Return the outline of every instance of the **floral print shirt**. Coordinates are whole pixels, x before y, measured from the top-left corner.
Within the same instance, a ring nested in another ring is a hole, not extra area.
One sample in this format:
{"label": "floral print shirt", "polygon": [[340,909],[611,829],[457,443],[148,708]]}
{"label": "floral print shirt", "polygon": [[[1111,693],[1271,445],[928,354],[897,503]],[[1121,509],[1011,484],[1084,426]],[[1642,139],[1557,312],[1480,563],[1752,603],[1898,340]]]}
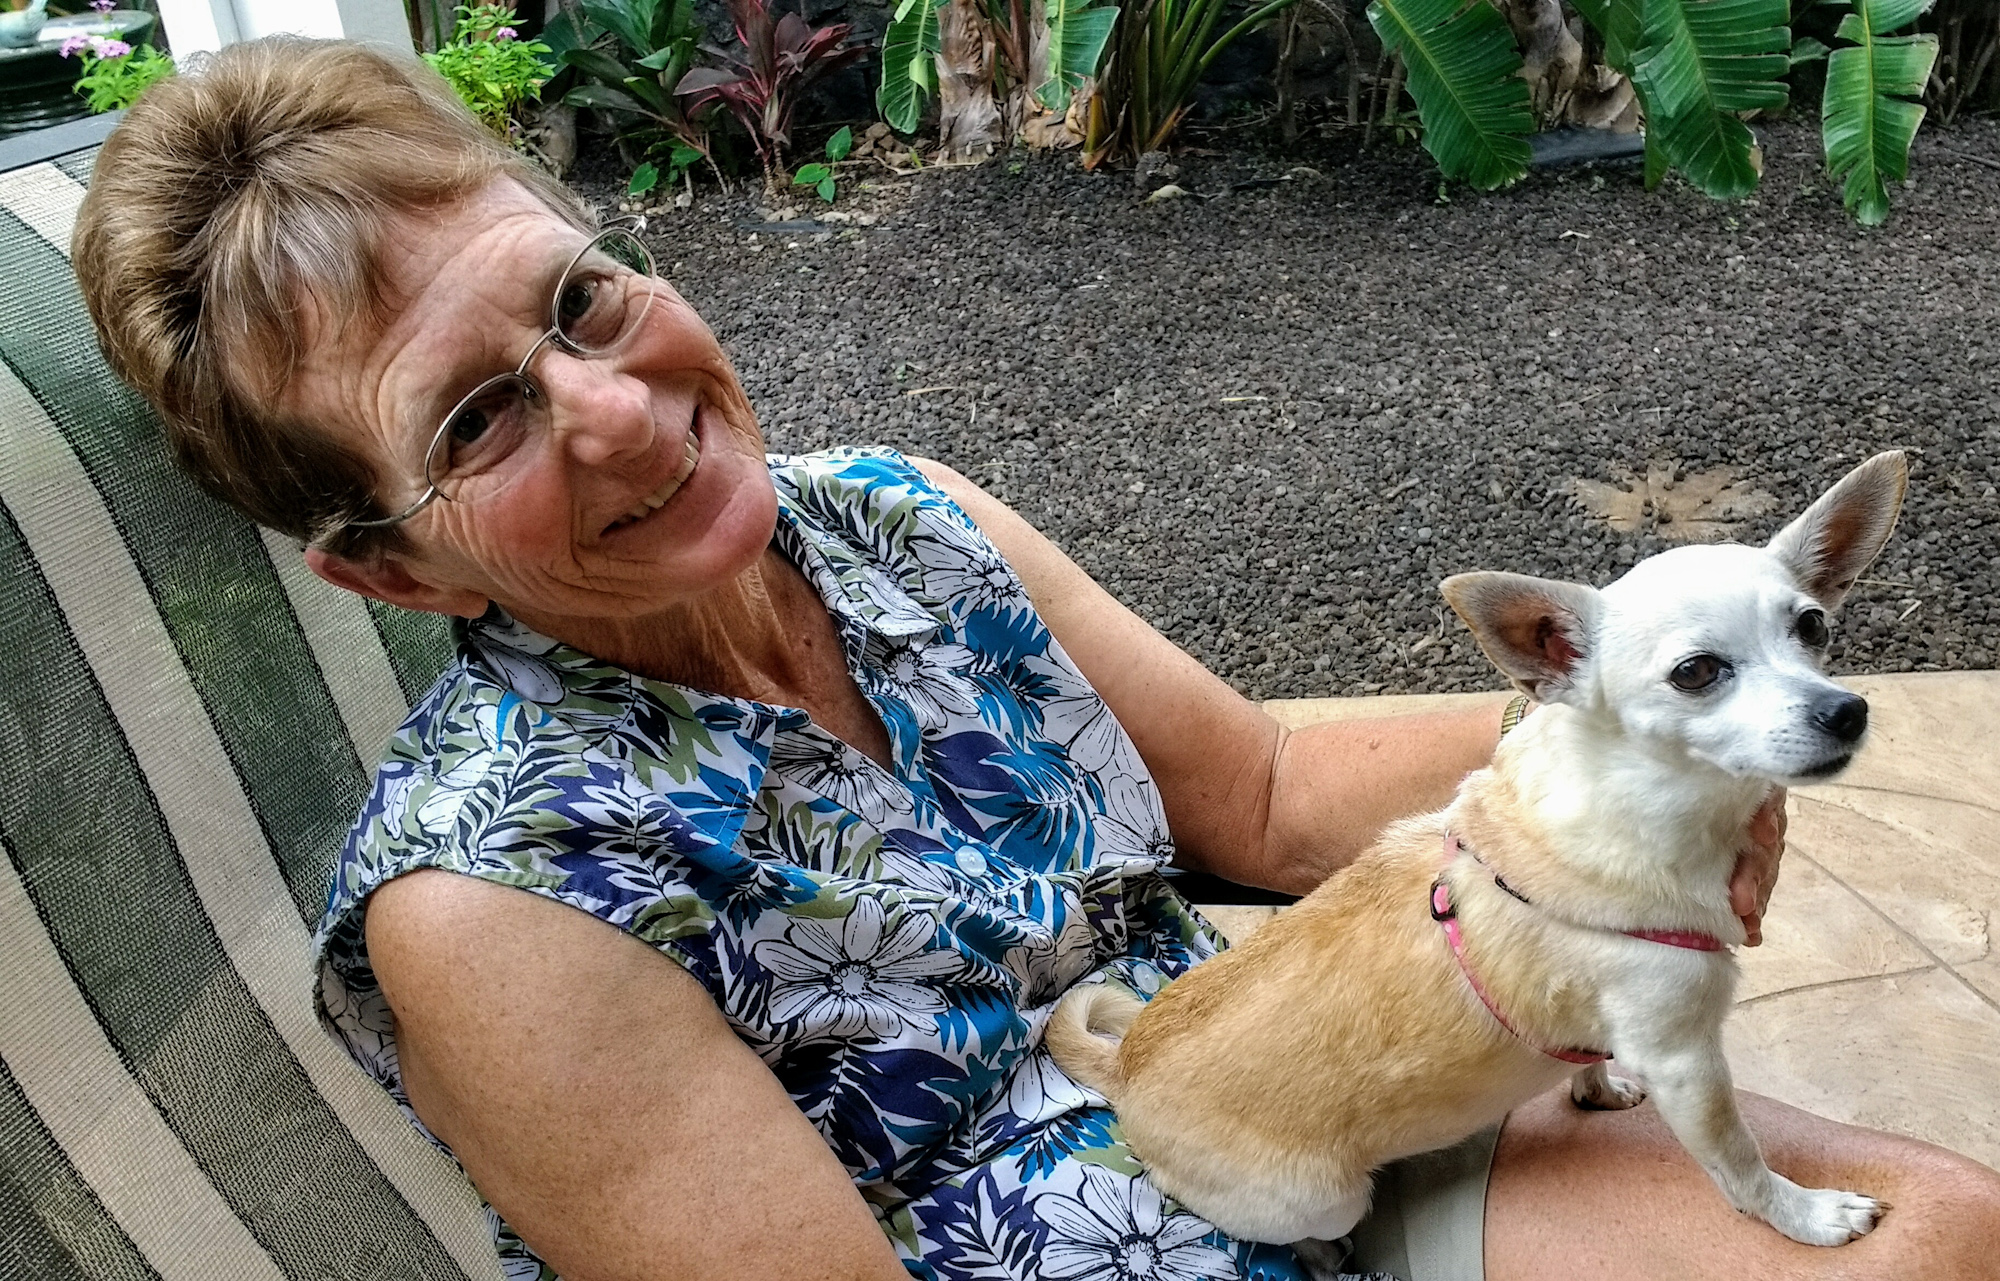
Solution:
{"label": "floral print shirt", "polygon": [[[367,960],[362,907],[372,889],[411,869],[438,867],[515,886],[596,915],[652,945],[696,977],[843,1162],[912,1276],[940,1281],[1192,1281],[1303,1278],[1288,1249],[1233,1242],[1156,1191],[1123,1144],[1110,1108],[1055,1068],[1040,1039],[1055,1000],[1078,981],[1118,981],[1147,996],[1221,943],[1160,877],[1172,851],[1158,792],[1131,741],[1043,624],[1009,565],[956,505],[893,451],[841,450],[769,461],[781,504],[776,544],[815,586],[834,618],[852,675],[889,732],[893,768],[885,769],[793,710],[648,680],[530,632],[497,611],[465,629],[458,657],[398,731],[345,848],[319,936],[321,1019],[352,1056],[403,1104],[392,1022]],[[555,1278],[495,1215],[496,1242],[511,1279]]]}

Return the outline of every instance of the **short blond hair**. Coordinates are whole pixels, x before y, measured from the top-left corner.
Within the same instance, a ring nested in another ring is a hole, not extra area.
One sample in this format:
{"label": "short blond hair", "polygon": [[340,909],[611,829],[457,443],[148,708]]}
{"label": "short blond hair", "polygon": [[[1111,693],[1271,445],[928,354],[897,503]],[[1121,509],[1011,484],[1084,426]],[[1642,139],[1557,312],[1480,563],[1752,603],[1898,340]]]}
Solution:
{"label": "short blond hair", "polygon": [[395,219],[460,203],[502,176],[518,180],[564,218],[586,227],[590,216],[572,192],[493,137],[431,68],[347,42],[273,37],[229,46],[147,90],[103,145],[74,232],[72,258],[103,349],[113,369],[159,411],[174,458],[205,490],[264,526],[350,556],[404,545],[399,529],[351,529],[347,521],[386,516],[374,495],[384,479],[356,452],[276,408],[301,362],[307,320],[334,334],[356,320],[380,327],[393,306],[380,252]]}

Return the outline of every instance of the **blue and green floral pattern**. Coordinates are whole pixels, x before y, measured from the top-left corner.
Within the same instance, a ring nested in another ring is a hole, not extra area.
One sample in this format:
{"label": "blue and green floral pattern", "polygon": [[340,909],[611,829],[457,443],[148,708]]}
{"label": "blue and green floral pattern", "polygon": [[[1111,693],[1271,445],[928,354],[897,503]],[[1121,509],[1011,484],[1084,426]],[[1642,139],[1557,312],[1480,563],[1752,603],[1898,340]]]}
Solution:
{"label": "blue and green floral pattern", "polygon": [[[1233,1242],[1156,1192],[1123,1144],[1109,1108],[1054,1067],[1039,1035],[1057,997],[1078,981],[1118,981],[1147,996],[1221,944],[1157,873],[1172,852],[1157,790],[1128,736],[1049,633],[1005,560],[950,500],[893,451],[843,451],[770,461],[781,505],[776,542],[822,595],[840,632],[850,671],[889,732],[893,768],[885,769],[792,710],[641,678],[526,630],[497,611],[465,629],[459,656],[398,732],[345,849],[319,936],[321,1018],[357,1061],[403,1104],[392,1023],[367,959],[361,906],[374,887],[415,868],[438,867],[522,888],[592,913],[649,943],[696,977],[844,1163],[913,1276],[947,1281],[1199,1281],[1303,1276],[1288,1250]],[[494,1216],[495,1239],[511,1278],[545,1281],[554,1275]]]}

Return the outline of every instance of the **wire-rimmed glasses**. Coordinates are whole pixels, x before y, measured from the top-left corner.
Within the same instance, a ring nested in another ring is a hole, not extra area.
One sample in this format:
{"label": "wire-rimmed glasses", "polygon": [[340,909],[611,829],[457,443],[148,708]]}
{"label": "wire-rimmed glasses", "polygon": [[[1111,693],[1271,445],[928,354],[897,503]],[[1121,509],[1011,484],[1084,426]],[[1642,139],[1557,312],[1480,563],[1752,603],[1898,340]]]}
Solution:
{"label": "wire-rimmed glasses", "polygon": [[527,369],[538,353],[550,344],[579,358],[601,358],[618,351],[639,330],[652,304],[655,260],[639,236],[645,222],[634,218],[602,230],[578,252],[563,271],[550,301],[547,328],[512,371],[496,375],[477,385],[447,413],[429,442],[424,463],[425,492],[401,512],[383,519],[346,521],[347,527],[385,527],[407,521],[440,497],[455,502],[468,483],[491,471],[548,425],[549,406],[546,392]]}

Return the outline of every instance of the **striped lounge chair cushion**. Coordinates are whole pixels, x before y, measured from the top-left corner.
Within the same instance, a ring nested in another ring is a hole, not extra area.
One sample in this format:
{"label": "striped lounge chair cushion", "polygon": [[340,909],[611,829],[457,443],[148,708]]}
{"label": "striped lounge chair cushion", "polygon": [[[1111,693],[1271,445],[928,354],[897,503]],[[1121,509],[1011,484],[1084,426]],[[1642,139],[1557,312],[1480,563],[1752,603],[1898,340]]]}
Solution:
{"label": "striped lounge chair cushion", "polygon": [[70,231],[94,152],[0,173],[0,852],[0,1277],[45,1281],[497,1280],[500,1274],[480,1204],[456,1168],[420,1139],[318,1026],[309,1001],[309,936],[326,896],[333,859],[381,744],[447,656],[440,621],[369,606],[314,579],[288,541],[265,535],[202,495],[170,469],[153,416],[103,365],[67,261]]}

